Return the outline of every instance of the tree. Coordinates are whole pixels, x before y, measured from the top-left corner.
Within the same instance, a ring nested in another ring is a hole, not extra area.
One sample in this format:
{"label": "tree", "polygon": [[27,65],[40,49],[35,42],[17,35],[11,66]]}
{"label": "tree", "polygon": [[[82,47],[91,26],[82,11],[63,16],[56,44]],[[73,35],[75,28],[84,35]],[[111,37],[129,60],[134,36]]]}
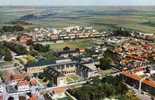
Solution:
{"label": "tree", "polygon": [[100,65],[97,66],[103,70],[110,69],[111,67],[112,60],[109,56],[108,58],[101,58],[99,62],[100,62]]}
{"label": "tree", "polygon": [[4,26],[2,27],[2,31],[7,32],[12,32],[23,31],[25,29],[23,27],[19,25],[14,25],[16,26]]}
{"label": "tree", "polygon": [[46,77],[45,79],[44,77],[43,82],[47,82],[48,81]]}
{"label": "tree", "polygon": [[26,47],[23,46],[19,44],[12,42],[8,42],[4,41],[5,46],[11,50],[12,51],[20,55],[25,54],[29,53],[28,52],[26,48]]}
{"label": "tree", "polygon": [[39,73],[38,77],[39,79],[43,79],[45,75],[44,73]]}
{"label": "tree", "polygon": [[2,43],[4,42],[0,42],[0,49],[1,47],[0,52],[0,56],[5,58],[3,59],[6,61],[11,61],[13,57],[12,56],[11,52],[6,46],[5,48],[5,44]]}
{"label": "tree", "polygon": [[100,65],[103,66],[110,65],[112,61],[110,57],[106,58],[104,58],[100,59]]}
{"label": "tree", "polygon": [[25,29],[23,27],[19,25],[16,25],[12,28],[14,28],[14,31],[23,31]]}
{"label": "tree", "polygon": [[33,50],[30,50],[29,53],[31,56],[36,57],[39,55],[37,51]]}
{"label": "tree", "polygon": [[105,95],[104,93],[105,97],[109,97],[114,95],[115,91],[115,90],[112,85],[112,84],[105,83],[103,86],[104,86],[104,91]]}
{"label": "tree", "polygon": [[128,90],[128,89],[126,85],[122,83],[119,83],[117,86],[117,91],[120,92],[118,93],[122,95],[125,94]]}
{"label": "tree", "polygon": [[49,81],[47,85],[47,87],[52,87],[53,86],[53,82],[51,81]]}
{"label": "tree", "polygon": [[134,91],[128,91],[126,94],[127,99],[130,100],[141,100],[137,97],[136,97],[134,93],[132,92]]}
{"label": "tree", "polygon": [[131,33],[129,30],[119,27],[121,28],[117,28],[112,32],[113,34],[111,35],[120,36],[127,36],[125,37],[131,36],[130,32]]}
{"label": "tree", "polygon": [[[105,98],[105,97],[112,98],[110,97],[114,97],[118,98],[120,96],[124,98],[127,98],[127,99],[123,99],[126,100],[133,100],[131,99],[128,99],[129,98],[126,95],[128,91],[128,89],[125,91],[123,89],[123,88],[127,88],[124,84],[124,86],[121,85],[123,84],[122,81],[119,80],[118,77],[108,76],[106,77],[105,77],[102,79],[95,79],[90,82],[91,83],[86,84],[79,88],[77,88],[73,90],[70,89],[68,92],[72,94],[74,96],[79,100],[101,100]],[[122,93],[119,91],[124,91]],[[120,86],[118,85],[119,83],[120,85]],[[122,88],[119,87],[122,86]],[[117,89],[120,88],[120,90]],[[134,100],[135,100],[137,99],[133,99]]]}
{"label": "tree", "polygon": [[67,46],[62,49],[65,51],[70,51],[70,48]]}
{"label": "tree", "polygon": [[33,44],[32,46],[34,49],[35,50],[39,52],[48,52],[50,50],[50,46],[48,45],[44,45],[37,43],[38,44]]}
{"label": "tree", "polygon": [[6,52],[4,58],[5,61],[12,61],[12,57],[13,58],[10,52]]}

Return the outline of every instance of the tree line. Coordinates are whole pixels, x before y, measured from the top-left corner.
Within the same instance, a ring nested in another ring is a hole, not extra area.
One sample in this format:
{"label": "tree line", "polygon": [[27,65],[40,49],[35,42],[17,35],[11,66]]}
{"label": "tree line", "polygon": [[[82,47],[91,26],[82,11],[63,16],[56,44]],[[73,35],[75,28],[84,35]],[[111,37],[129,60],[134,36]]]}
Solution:
{"label": "tree line", "polygon": [[136,96],[132,96],[134,95],[133,91],[131,96],[128,95],[129,90],[126,85],[122,82],[119,76],[114,77],[112,76],[107,76],[107,77],[100,79],[96,78],[92,81],[86,84],[79,88],[73,89],[69,89],[68,92],[72,95],[79,100],[103,100],[105,98],[113,98],[113,97],[119,100],[139,100]]}

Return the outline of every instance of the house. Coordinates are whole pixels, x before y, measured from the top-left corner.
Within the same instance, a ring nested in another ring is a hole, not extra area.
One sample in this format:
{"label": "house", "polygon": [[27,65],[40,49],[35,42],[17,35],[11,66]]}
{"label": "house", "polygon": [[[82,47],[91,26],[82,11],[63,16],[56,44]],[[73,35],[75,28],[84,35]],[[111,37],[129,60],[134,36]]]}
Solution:
{"label": "house", "polygon": [[51,41],[52,40],[58,40],[59,38],[58,34],[50,34]]}
{"label": "house", "polygon": [[44,71],[44,67],[45,68],[49,65],[54,64],[54,62],[50,62],[43,59],[38,60],[37,62],[30,64],[28,64],[24,65],[25,72],[26,70],[27,72],[28,73],[39,73]]}
{"label": "house", "polygon": [[29,100],[38,100],[38,96],[32,95]]}
{"label": "house", "polygon": [[0,94],[0,100],[3,100],[3,96],[4,95]]}
{"label": "house", "polygon": [[83,64],[84,67],[89,68],[88,75],[87,77],[89,78],[92,77],[99,76],[97,69],[94,63],[89,63],[91,64]]}
{"label": "house", "polygon": [[[0,85],[0,96],[2,92],[3,93],[5,89],[3,88],[6,88],[2,85]],[[1,99],[0,98],[0,100],[1,100]]]}
{"label": "house", "polygon": [[17,86],[19,92],[25,91],[29,91],[30,89],[29,82],[26,80],[22,80],[24,81],[19,81],[17,85]]}
{"label": "house", "polygon": [[[145,73],[141,70],[142,71],[131,72],[127,71],[123,71],[120,75],[124,81],[125,82],[128,84],[137,88],[140,88],[144,91],[146,91],[150,93],[151,94],[155,95],[155,80],[152,78],[150,78],[155,75],[150,75],[152,76],[149,78],[143,79],[145,78],[141,76],[145,76],[141,74]],[[142,81],[142,83],[141,87],[139,87],[140,85],[140,81]]]}
{"label": "house", "polygon": [[75,68],[76,62],[71,60],[72,59],[63,59],[61,60],[57,60],[54,62],[43,60],[39,60],[38,62],[31,64],[29,64],[25,65],[25,70],[29,73],[37,73],[44,72],[44,69],[48,67],[54,68],[56,70],[60,72],[67,73],[69,73],[66,71],[70,71],[71,67],[73,71],[73,68]]}
{"label": "house", "polygon": [[76,34],[75,33],[71,33],[67,35],[71,38],[69,39],[75,39],[76,38]]}
{"label": "house", "polygon": [[55,85],[59,85],[60,83],[58,82],[62,79],[60,78],[63,77],[63,74],[54,69],[50,67],[51,68],[46,68],[45,67],[44,72],[49,79],[53,80],[53,81]]}
{"label": "house", "polygon": [[70,50],[66,50],[60,51],[55,53],[55,55],[59,57],[66,58],[77,56],[79,56],[81,51],[81,53],[84,51],[81,50],[80,52],[80,49],[72,49]]}
{"label": "house", "polygon": [[93,59],[90,57],[84,57],[86,58],[81,58],[81,59],[80,63],[84,64],[93,63]]}

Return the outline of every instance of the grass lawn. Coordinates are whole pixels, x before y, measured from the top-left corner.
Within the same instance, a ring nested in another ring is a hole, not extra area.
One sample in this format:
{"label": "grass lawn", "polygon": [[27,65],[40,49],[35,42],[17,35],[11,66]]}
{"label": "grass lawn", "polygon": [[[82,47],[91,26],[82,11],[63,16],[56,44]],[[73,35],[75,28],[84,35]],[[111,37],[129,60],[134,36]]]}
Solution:
{"label": "grass lawn", "polygon": [[75,75],[71,75],[66,77],[66,82],[68,83],[72,83],[76,81],[80,80],[79,76]]}
{"label": "grass lawn", "polygon": [[18,60],[23,64],[32,63],[36,61],[35,57],[34,57],[30,55],[26,55],[24,56],[16,59]]}
{"label": "grass lawn", "polygon": [[108,70],[103,70],[102,72],[102,76],[109,75],[114,71],[111,69],[106,69]]}
{"label": "grass lawn", "polygon": [[46,53],[41,53],[42,56],[46,58],[46,60],[51,61],[60,59],[54,55],[53,56],[53,51],[51,51]]}
{"label": "grass lawn", "polygon": [[63,97],[65,98],[60,98],[57,100],[74,100],[69,97]]}
{"label": "grass lawn", "polygon": [[59,51],[63,49],[63,48],[67,46],[71,48],[84,48],[89,47],[92,43],[91,39],[81,39],[83,40],[79,40],[67,41],[63,42],[65,43],[60,43],[52,44],[51,43],[50,48],[55,51]]}
{"label": "grass lawn", "polygon": [[82,39],[78,40],[69,40],[71,41],[67,40],[69,41],[64,41],[63,43],[59,43],[47,42],[38,42],[45,45],[46,44],[50,45],[50,49],[51,49],[49,52],[45,53],[41,53],[41,55],[45,57],[46,59],[47,57],[47,60],[51,61],[59,59],[60,58],[57,58],[54,54],[53,56],[53,51],[62,51],[64,47],[68,46],[70,48],[74,48],[72,49],[79,48],[86,48],[90,46],[92,46],[90,45],[94,42],[90,39]]}

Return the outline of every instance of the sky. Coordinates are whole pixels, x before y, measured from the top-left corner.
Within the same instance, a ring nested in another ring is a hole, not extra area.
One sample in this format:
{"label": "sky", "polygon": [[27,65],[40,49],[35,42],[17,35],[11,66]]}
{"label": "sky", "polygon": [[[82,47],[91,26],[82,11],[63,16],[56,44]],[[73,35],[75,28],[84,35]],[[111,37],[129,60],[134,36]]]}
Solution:
{"label": "sky", "polygon": [[155,5],[155,0],[0,0],[0,5],[61,5],[59,6],[64,5]]}

